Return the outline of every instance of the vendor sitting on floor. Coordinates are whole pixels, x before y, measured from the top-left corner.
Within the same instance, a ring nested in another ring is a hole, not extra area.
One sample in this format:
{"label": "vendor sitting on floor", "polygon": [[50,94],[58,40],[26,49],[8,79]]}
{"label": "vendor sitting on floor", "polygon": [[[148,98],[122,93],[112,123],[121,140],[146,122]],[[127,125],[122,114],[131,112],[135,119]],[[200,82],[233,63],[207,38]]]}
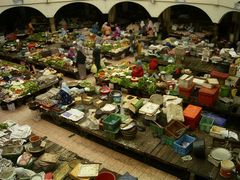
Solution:
{"label": "vendor sitting on floor", "polygon": [[60,93],[59,91],[60,99],[60,103],[63,105],[68,105],[72,103],[72,98],[70,94],[70,90],[66,83],[64,81],[61,86]]}

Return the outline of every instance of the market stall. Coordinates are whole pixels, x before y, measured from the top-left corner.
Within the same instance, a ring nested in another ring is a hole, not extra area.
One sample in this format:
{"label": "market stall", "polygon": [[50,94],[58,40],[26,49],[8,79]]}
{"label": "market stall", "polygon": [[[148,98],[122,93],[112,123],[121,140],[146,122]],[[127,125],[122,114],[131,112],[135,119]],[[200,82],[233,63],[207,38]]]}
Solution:
{"label": "market stall", "polygon": [[[213,138],[224,139],[222,143],[231,139],[237,144],[239,143],[238,134],[237,132],[224,127],[230,119],[226,119],[211,112],[218,98],[218,91],[219,85],[215,85],[213,88],[203,89],[211,82],[203,82],[199,91],[198,104],[183,105],[185,99],[189,98],[187,93],[179,89],[180,97],[170,95],[152,94],[150,98],[144,98],[127,94],[123,95],[121,91],[115,89],[111,89],[105,85],[99,87],[95,87],[85,81],[76,81],[67,83],[70,87],[68,93],[73,99],[66,104],[59,96],[62,88],[56,89],[37,97],[35,101],[39,106],[43,118],[62,126],[69,125],[77,129],[82,134],[87,134],[94,138],[103,140],[106,144],[111,144],[126,151],[131,152],[138,156],[146,158],[150,161],[155,159],[159,163],[170,166],[176,170],[173,174],[180,170],[186,174],[174,174],[184,179],[191,174],[205,178],[213,179],[217,178],[222,179],[219,175],[219,159],[215,158],[215,149],[223,146],[215,146],[213,142],[217,140]],[[180,88],[187,88],[192,87],[192,82],[199,83],[201,79],[196,79],[188,75],[180,76],[179,82]],[[212,96],[205,94],[210,92],[214,92]],[[205,164],[199,169],[199,163]],[[232,160],[228,158],[220,160]],[[215,79],[210,77],[209,81]],[[43,99],[48,99],[48,103]],[[199,148],[197,143],[201,143]],[[227,148],[223,151],[229,151]],[[208,101],[204,100],[208,97]],[[232,173],[229,177],[233,177]]]}
{"label": "market stall", "polygon": [[1,156],[0,160],[1,164],[0,179],[48,179],[48,180],[55,179],[77,179],[81,178],[88,179],[100,179],[107,176],[111,176],[112,178],[129,177],[133,177],[132,175],[126,174],[122,176],[116,173],[106,169],[99,163],[95,162],[91,162],[66,149],[61,146],[46,139],[46,137],[41,137],[32,133],[30,126],[26,125],[20,125],[12,121],[7,121],[0,124],[1,130],[0,128],[1,135],[0,142]]}
{"label": "market stall", "polygon": [[195,72],[201,72],[208,73],[212,70],[216,69],[223,72],[228,72],[229,66],[235,62],[239,56],[234,50],[235,49],[225,48],[219,49],[218,45],[207,41],[195,41],[188,37],[182,37],[179,39],[172,37],[166,39],[150,45],[142,45],[143,49],[141,51],[141,55],[148,59],[152,57],[157,58],[159,62],[163,63],[168,64],[172,63],[183,64],[185,68],[189,68]]}
{"label": "market stall", "polygon": [[[59,105],[50,107],[42,104],[41,109],[43,118],[59,125],[66,126],[66,124],[75,128],[83,135],[90,135],[96,139],[101,139],[109,146],[119,149],[133,153],[139,157],[143,157],[150,161],[157,160],[158,163],[167,165],[174,169],[175,167],[175,172],[170,172],[172,173],[182,178],[186,178],[190,173],[200,177],[214,179],[218,177],[219,168],[205,159],[205,150],[204,153],[204,158],[198,157],[196,152],[191,153],[193,145],[187,148],[175,146],[175,144],[183,138],[188,137],[190,138],[192,144],[196,139],[204,139],[206,150],[206,155],[211,152],[212,149],[217,148],[213,146],[213,138],[206,133],[197,130],[193,131],[186,131],[188,127],[183,125],[181,122],[175,123],[170,123],[165,126],[158,124],[160,120],[161,122],[165,120],[161,118],[157,120],[159,121],[149,120],[155,118],[155,111],[151,114],[146,115],[142,114],[149,108],[142,108],[148,104],[147,103],[140,108],[134,115],[134,120],[126,114],[128,114],[126,109],[124,110],[125,114],[121,114],[122,110],[109,101],[102,104],[96,100],[100,97],[90,96],[82,96],[82,103],[79,103],[64,110]],[[141,103],[140,99],[136,99],[136,105],[133,104],[133,97],[132,102],[133,109],[139,109],[137,105]],[[200,125],[201,130],[205,131],[204,126]],[[199,170],[199,163],[204,164]],[[128,96],[122,100],[126,103]],[[181,128],[181,134],[176,133]],[[176,174],[174,173],[182,171],[182,174]],[[185,128],[185,133],[182,132],[182,128]],[[149,105],[155,107],[154,103]],[[103,111],[99,115],[99,111]],[[185,156],[190,154],[192,156]],[[98,107],[102,107],[99,110]]]}
{"label": "market stall", "polygon": [[10,111],[15,109],[16,102],[17,103],[23,104],[27,99],[36,95],[39,93],[42,93],[49,88],[58,83],[59,79],[57,75],[55,70],[51,69],[44,69],[46,70],[36,72],[36,74],[32,74],[25,66],[20,65],[9,62],[8,61],[0,60],[0,64],[1,68],[0,72],[1,74],[1,78],[0,82],[1,82],[0,86],[1,90],[1,106],[4,108],[6,105]]}
{"label": "market stall", "polygon": [[42,68],[47,67],[51,67],[67,75],[71,75],[78,79],[78,70],[76,64],[77,49],[81,49],[86,57],[86,69],[90,71],[92,66],[94,62],[93,53],[94,47],[95,49],[95,44],[99,44],[101,47],[101,53],[103,57],[107,57],[113,59],[120,59],[124,57],[128,54],[129,46],[129,40],[126,38],[115,40],[105,40],[101,37],[93,34],[87,29],[79,29],[81,30],[76,30],[70,33],[66,31],[62,30],[57,33],[48,33],[43,32],[34,34],[29,36],[24,40],[8,41],[3,44],[2,43],[0,56],[5,59],[8,59],[18,63],[23,63],[35,65],[37,67]]}

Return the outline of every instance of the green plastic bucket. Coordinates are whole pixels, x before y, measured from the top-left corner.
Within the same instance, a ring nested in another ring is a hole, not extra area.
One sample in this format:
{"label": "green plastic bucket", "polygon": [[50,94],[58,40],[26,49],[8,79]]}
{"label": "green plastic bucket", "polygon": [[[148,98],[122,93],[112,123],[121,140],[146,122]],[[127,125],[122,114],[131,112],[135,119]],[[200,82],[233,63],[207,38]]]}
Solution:
{"label": "green plastic bucket", "polygon": [[230,87],[228,86],[221,86],[220,95],[222,97],[228,97],[230,94]]}

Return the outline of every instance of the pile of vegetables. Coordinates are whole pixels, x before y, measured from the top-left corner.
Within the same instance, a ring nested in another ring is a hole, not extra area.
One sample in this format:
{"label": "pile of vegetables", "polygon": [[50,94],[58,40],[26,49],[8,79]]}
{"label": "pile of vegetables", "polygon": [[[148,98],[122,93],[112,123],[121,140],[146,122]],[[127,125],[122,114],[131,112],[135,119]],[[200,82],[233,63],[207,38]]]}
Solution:
{"label": "pile of vegetables", "polygon": [[39,86],[37,82],[33,81],[27,81],[23,84],[24,88],[23,95],[29,94],[30,93],[31,94],[37,92],[39,90]]}
{"label": "pile of vegetables", "polygon": [[149,95],[154,94],[155,94],[157,89],[156,80],[155,78],[151,78],[143,77],[144,78],[140,78],[138,82],[138,88],[144,93]]}
{"label": "pile of vegetables", "polygon": [[95,42],[91,40],[88,40],[84,41],[83,45],[86,47],[90,48],[94,48]]}
{"label": "pile of vegetables", "polygon": [[6,123],[0,123],[0,130],[5,129],[9,128],[8,127],[8,124]]}
{"label": "pile of vegetables", "polygon": [[45,42],[47,41],[47,37],[46,37],[44,32],[38,32],[40,33],[35,33],[27,37],[27,40],[30,41]]}
{"label": "pile of vegetables", "polygon": [[128,48],[130,44],[129,41],[130,40],[122,39],[124,40],[115,41],[107,42],[107,41],[103,43],[101,47],[101,51],[102,53],[106,53],[110,52],[111,53],[115,53],[115,54],[122,51],[127,48]]}
{"label": "pile of vegetables", "polygon": [[161,66],[159,66],[160,73],[162,71],[165,71],[167,75],[168,74],[172,74],[176,71],[177,65],[173,64],[171,64],[166,66],[165,67]]}
{"label": "pile of vegetables", "polygon": [[0,76],[5,77],[3,76],[8,76],[15,75],[16,73],[20,75],[23,74],[28,71],[26,67],[24,66],[13,63],[6,61],[4,61],[0,60]]}
{"label": "pile of vegetables", "polygon": [[47,64],[52,67],[55,67],[60,69],[64,69],[65,61],[62,59],[49,59],[46,61],[46,65]]}

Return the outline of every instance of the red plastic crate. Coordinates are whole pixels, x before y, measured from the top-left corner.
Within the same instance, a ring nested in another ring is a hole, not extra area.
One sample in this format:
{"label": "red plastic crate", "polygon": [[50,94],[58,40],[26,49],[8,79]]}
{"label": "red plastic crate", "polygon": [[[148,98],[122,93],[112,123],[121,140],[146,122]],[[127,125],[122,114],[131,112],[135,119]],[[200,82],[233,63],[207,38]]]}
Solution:
{"label": "red plastic crate", "polygon": [[200,89],[198,95],[198,103],[201,105],[209,107],[215,106],[214,105],[216,102],[218,98],[219,90],[219,86],[216,87],[212,89],[204,88],[202,88]]}
{"label": "red plastic crate", "polygon": [[192,91],[194,87],[194,85],[193,85],[189,88],[184,88],[179,86],[179,95],[184,98],[187,99],[189,99],[191,95]]}
{"label": "red plastic crate", "polygon": [[213,70],[213,72],[212,70],[210,74],[211,76],[211,77],[225,80],[226,79],[230,76],[229,75],[228,73],[225,73]]}
{"label": "red plastic crate", "polygon": [[183,114],[184,114],[185,124],[189,125],[189,126],[192,130],[196,129],[199,123],[201,117],[202,107],[196,106],[189,104],[191,105],[189,105],[184,109]]}

